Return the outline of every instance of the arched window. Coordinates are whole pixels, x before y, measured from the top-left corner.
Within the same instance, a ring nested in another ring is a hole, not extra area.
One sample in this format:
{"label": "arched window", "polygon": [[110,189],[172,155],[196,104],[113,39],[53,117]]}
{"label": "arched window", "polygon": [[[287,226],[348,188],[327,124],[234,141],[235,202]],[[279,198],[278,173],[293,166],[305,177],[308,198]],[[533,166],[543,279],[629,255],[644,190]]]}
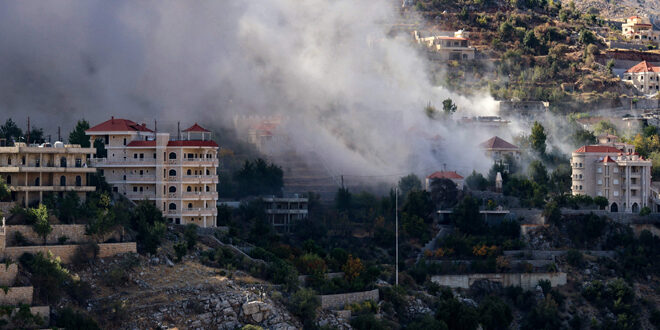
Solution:
{"label": "arched window", "polygon": [[173,160],[177,158],[177,156],[175,152],[171,152],[170,154],[169,152],[169,159]]}
{"label": "arched window", "polygon": [[176,176],[177,174],[175,170],[174,169],[170,169],[172,170],[169,170],[169,176]]}
{"label": "arched window", "polygon": [[67,167],[67,161],[65,157],[61,157],[60,162],[60,167]]}
{"label": "arched window", "polygon": [[210,175],[210,172],[207,168],[206,171],[206,175]]}
{"label": "arched window", "polygon": [[76,186],[80,186],[82,185],[82,181],[81,176],[76,176],[75,181]]}
{"label": "arched window", "polygon": [[191,186],[187,186],[187,192],[191,192],[192,190]]}
{"label": "arched window", "polygon": [[192,172],[189,168],[187,171],[187,175],[191,175],[192,173]]}
{"label": "arched window", "polygon": [[35,180],[35,186],[40,186],[40,179],[38,176]]}
{"label": "arched window", "polygon": [[206,186],[206,192],[209,192],[210,191],[210,187],[208,186]]}
{"label": "arched window", "polygon": [[66,186],[66,178],[65,176],[61,176],[60,179],[60,186]]}
{"label": "arched window", "polygon": [[175,193],[176,191],[176,187],[174,186],[170,186],[169,188],[169,192],[171,193]]}
{"label": "arched window", "polygon": [[192,209],[192,203],[188,203],[188,209]]}
{"label": "arched window", "polygon": [[176,210],[176,204],[174,203],[170,203],[168,209],[171,210]]}

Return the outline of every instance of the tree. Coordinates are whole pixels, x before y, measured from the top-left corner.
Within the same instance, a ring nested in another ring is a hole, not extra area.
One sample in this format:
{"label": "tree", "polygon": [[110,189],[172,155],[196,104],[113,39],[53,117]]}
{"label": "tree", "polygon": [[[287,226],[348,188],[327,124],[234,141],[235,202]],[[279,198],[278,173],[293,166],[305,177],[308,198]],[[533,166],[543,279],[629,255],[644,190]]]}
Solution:
{"label": "tree", "polygon": [[546,205],[543,212],[543,215],[545,219],[548,223],[554,224],[558,224],[561,218],[561,211],[558,204],[554,201],[549,201]]}
{"label": "tree", "polygon": [[465,179],[465,182],[468,187],[472,190],[476,190],[481,191],[486,190],[486,189],[488,185],[488,180],[484,178],[484,177],[481,173],[477,173],[474,169],[472,173],[472,174]]}
{"label": "tree", "polygon": [[550,177],[550,181],[553,191],[558,195],[562,195],[567,192],[570,191],[572,182],[572,171],[571,167],[567,164],[562,163],[553,171]]}
{"label": "tree", "polygon": [[546,140],[547,136],[544,128],[539,122],[535,121],[533,125],[530,137],[531,144],[533,149],[540,154],[544,156],[546,149]]}
{"label": "tree", "polygon": [[453,103],[452,99],[448,98],[443,101],[443,110],[445,115],[450,115],[456,112],[457,110],[457,105]]}
{"label": "tree", "polygon": [[479,316],[475,308],[467,305],[461,302],[455,297],[449,297],[451,298],[442,299],[439,303],[435,314],[437,319],[444,322],[450,330],[476,330],[479,325]]}
{"label": "tree", "polygon": [[441,208],[448,208],[454,205],[458,198],[458,191],[457,186],[452,180],[444,178],[432,180],[431,185],[431,198],[436,205]]}
{"label": "tree", "polygon": [[398,183],[398,187],[401,195],[405,198],[410,191],[418,190],[422,190],[422,183],[420,179],[416,175],[412,173],[408,175],[401,178]]}
{"label": "tree", "polygon": [[609,202],[607,198],[603,196],[597,196],[593,198],[593,200],[594,204],[598,206],[601,210],[605,209],[609,204]]}
{"label": "tree", "polygon": [[290,299],[290,309],[293,314],[301,318],[303,322],[307,327],[312,326],[317,314],[317,312],[321,304],[319,299],[314,290],[310,289],[302,288],[293,294]]}
{"label": "tree", "polygon": [[38,208],[30,208],[28,211],[28,216],[33,224],[33,229],[39,236],[43,238],[45,244],[48,235],[52,232],[53,228],[50,224],[48,217],[48,211],[45,205],[39,204]]}
{"label": "tree", "polygon": [[546,186],[548,182],[548,176],[546,167],[544,166],[542,162],[538,160],[535,160],[530,163],[528,170],[528,173],[531,180],[542,186]]}
{"label": "tree", "polygon": [[195,223],[190,223],[185,226],[184,231],[184,237],[186,241],[187,247],[190,250],[194,248],[197,242],[198,238],[197,231],[198,227]]}
{"label": "tree", "polygon": [[479,212],[479,204],[477,200],[470,195],[466,195],[455,207],[452,214],[452,219],[456,227],[463,233],[477,235],[482,233],[486,230],[486,225]]}
{"label": "tree", "polygon": [[607,67],[608,72],[611,76],[613,73],[613,69],[615,65],[615,61],[614,59],[610,59],[607,63],[606,67]]}
{"label": "tree", "polygon": [[431,216],[435,210],[435,206],[430,193],[424,190],[419,190],[417,191],[411,191],[407,196],[403,205],[401,209],[402,212],[411,215],[417,216],[425,221],[431,218]]}
{"label": "tree", "polygon": [[132,213],[130,220],[130,227],[137,232],[136,240],[139,250],[144,252],[155,253],[167,229],[161,211],[151,202],[144,200],[139,202]]}
{"label": "tree", "polygon": [[579,39],[578,39],[582,44],[586,45],[593,44],[597,42],[597,40],[594,34],[589,30],[585,28],[583,28],[579,33]]}
{"label": "tree", "polygon": [[20,139],[23,135],[22,131],[10,117],[1,127],[0,125],[0,137],[2,137],[8,140],[9,141],[15,140],[16,141]]}
{"label": "tree", "polygon": [[342,188],[339,188],[335,196],[335,206],[338,211],[342,212],[342,211],[346,212],[350,210],[351,209],[352,201],[352,195],[348,189],[349,188],[340,187]]}
{"label": "tree", "polygon": [[511,309],[506,303],[496,296],[488,296],[479,306],[479,312],[481,324],[485,330],[504,330],[509,328],[509,324],[513,321],[513,317]]}
{"label": "tree", "polygon": [[523,41],[524,46],[531,52],[533,53],[539,48],[540,44],[540,42],[536,36],[533,30],[528,30],[525,35]]}
{"label": "tree", "polygon": [[603,120],[595,124],[593,129],[595,134],[601,135],[602,134],[607,134],[618,135],[616,126],[611,123],[611,122],[604,120]]}
{"label": "tree", "polygon": [[185,242],[178,242],[173,245],[173,246],[175,253],[177,262],[180,262],[182,259],[186,254],[188,250],[187,243]]}
{"label": "tree", "polygon": [[10,188],[9,187],[6,183],[2,177],[0,177],[0,201],[4,201],[10,198],[11,194]]}
{"label": "tree", "polygon": [[596,136],[591,132],[582,128],[583,127],[577,127],[575,131],[571,136],[571,141],[574,147],[579,147],[585,145],[595,144],[597,141]]}
{"label": "tree", "polygon": [[90,128],[89,123],[83,119],[78,121],[74,129],[70,132],[69,137],[69,144],[77,144],[84,148],[90,147],[90,139],[86,136],[85,131]]}
{"label": "tree", "polygon": [[102,139],[95,139],[94,142],[93,146],[96,150],[96,155],[94,155],[98,158],[106,158],[107,156],[107,151],[104,144]]}
{"label": "tree", "polygon": [[353,281],[359,277],[364,272],[365,268],[362,262],[359,258],[354,258],[350,253],[346,262],[342,268],[343,273],[344,271],[344,276],[349,283]]}

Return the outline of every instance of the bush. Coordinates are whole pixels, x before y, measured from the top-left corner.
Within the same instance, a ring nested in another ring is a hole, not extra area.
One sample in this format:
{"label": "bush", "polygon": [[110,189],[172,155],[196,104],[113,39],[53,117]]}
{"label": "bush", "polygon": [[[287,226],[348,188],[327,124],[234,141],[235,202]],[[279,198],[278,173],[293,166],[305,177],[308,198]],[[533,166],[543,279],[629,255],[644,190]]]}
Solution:
{"label": "bush", "polygon": [[306,326],[311,326],[317,315],[317,311],[321,305],[320,300],[316,294],[316,292],[310,289],[302,288],[293,294],[290,300],[290,309],[293,314],[301,318],[301,319]]}
{"label": "bush", "polygon": [[184,231],[184,237],[186,241],[187,245],[187,247],[189,250],[194,248],[197,242],[198,238],[197,230],[198,226],[196,224],[190,223],[185,226]]}
{"label": "bush", "polygon": [[19,260],[23,267],[32,274],[31,282],[34,286],[36,296],[49,304],[56,303],[61,299],[65,285],[70,279],[70,274],[61,264],[59,259],[54,258],[51,252],[45,255],[40,252],[35,255],[26,253],[21,256]]}
{"label": "bush", "polygon": [[642,216],[647,216],[651,214],[651,209],[647,206],[645,206],[641,208],[639,215]]}
{"label": "bush", "polygon": [[67,307],[55,313],[54,318],[54,322],[55,326],[65,329],[93,330],[100,330],[98,323],[91,317],[79,311],[75,311],[69,307]]}
{"label": "bush", "polygon": [[86,264],[90,263],[97,258],[100,250],[99,246],[94,242],[90,242],[79,245],[77,247],[72,258],[72,265],[79,267]]}
{"label": "bush", "polygon": [[127,284],[129,280],[129,277],[126,270],[119,266],[115,266],[110,269],[106,274],[104,281],[106,285],[115,288]]}
{"label": "bush", "polygon": [[179,263],[186,254],[188,249],[188,244],[185,242],[178,242],[173,245],[174,250],[176,255],[176,261]]}
{"label": "bush", "polygon": [[573,249],[571,249],[567,251],[566,258],[568,263],[572,266],[577,267],[581,267],[583,263],[583,256],[581,252],[577,250]]}
{"label": "bush", "polygon": [[508,329],[509,325],[513,320],[513,317],[511,309],[506,303],[496,296],[490,296],[483,301],[479,306],[479,317],[484,330],[491,330]]}
{"label": "bush", "polygon": [[67,286],[67,292],[72,299],[78,303],[78,305],[87,307],[85,305],[90,298],[91,298],[93,293],[91,285],[89,283],[79,280],[78,281],[74,281]]}
{"label": "bush", "polygon": [[13,244],[16,246],[25,246],[32,245],[32,243],[21,233],[22,232],[16,231],[13,236]]}

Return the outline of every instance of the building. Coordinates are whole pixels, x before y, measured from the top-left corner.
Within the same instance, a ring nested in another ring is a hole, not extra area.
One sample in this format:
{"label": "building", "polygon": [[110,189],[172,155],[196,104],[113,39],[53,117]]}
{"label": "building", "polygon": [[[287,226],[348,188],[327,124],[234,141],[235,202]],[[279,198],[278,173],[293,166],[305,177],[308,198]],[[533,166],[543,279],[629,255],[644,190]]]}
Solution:
{"label": "building", "polygon": [[498,116],[476,116],[472,117],[463,117],[458,120],[459,124],[476,128],[491,129],[502,129],[507,127],[510,122],[509,120],[505,120]]}
{"label": "building", "polygon": [[297,195],[292,197],[267,197],[263,198],[266,213],[268,220],[277,231],[282,232],[289,232],[290,228],[296,221],[300,221],[306,219],[308,214],[308,198],[298,197]]}
{"label": "building", "polygon": [[180,139],[171,138],[169,133],[154,132],[144,124],[138,124],[129,120],[113,118],[85,131],[92,141],[100,139],[104,142],[107,153],[107,157],[92,159],[93,166],[97,167],[114,191],[135,202],[143,200],[153,201],[171,223],[180,224],[194,223],[202,227],[215,227],[217,222],[217,188],[218,144],[213,141],[211,132],[196,124],[185,130]]}
{"label": "building", "polygon": [[499,101],[499,114],[507,117],[514,116],[531,117],[535,117],[540,116],[544,114],[548,111],[550,106],[549,102],[539,101]]}
{"label": "building", "polygon": [[653,30],[653,25],[648,21],[650,20],[637,16],[634,16],[627,18],[626,22],[622,26],[622,34],[626,37],[633,40],[648,41],[652,41],[657,42],[660,38],[660,31]]}
{"label": "building", "polygon": [[574,151],[571,158],[572,170],[572,195],[602,196],[608,199],[610,212],[627,212],[638,213],[642,207],[649,206],[651,179],[651,161],[643,158],[634,152],[634,146],[618,142],[618,137],[611,135],[599,136],[599,144],[584,146]]}
{"label": "building", "polygon": [[630,84],[642,93],[649,94],[654,94],[660,92],[660,67],[652,64],[646,61],[643,61],[624,72],[623,77],[623,82]]}
{"label": "building", "polygon": [[467,33],[460,30],[452,34],[444,32],[439,35],[428,37],[421,37],[419,31],[414,31],[414,35],[415,39],[418,44],[426,46],[433,54],[432,58],[436,60],[451,60],[462,61],[473,60],[475,57],[476,49],[470,46],[469,43]]}
{"label": "building", "polygon": [[458,189],[462,189],[464,185],[464,177],[460,175],[454,171],[437,171],[426,177],[425,182],[425,189],[430,192],[431,186],[433,180],[440,179],[448,179],[455,183]]}
{"label": "building", "polygon": [[86,193],[95,191],[95,186],[88,186],[88,175],[97,171],[93,168],[88,167],[88,158],[96,153],[95,148],[83,148],[79,145],[70,145],[59,142],[53,144],[47,143],[39,145],[27,145],[23,143],[9,143],[2,141],[0,149],[0,175],[9,186],[11,193],[12,200],[19,202],[25,206],[29,206],[43,201],[44,193],[56,193],[60,195],[71,191],[76,193],[82,201],[86,198]]}
{"label": "building", "polygon": [[502,139],[497,136],[494,136],[488,140],[481,143],[480,146],[485,153],[487,157],[491,158],[494,163],[505,165],[508,171],[509,162],[508,164],[509,159],[516,161],[520,161],[521,155],[520,149],[516,146]]}

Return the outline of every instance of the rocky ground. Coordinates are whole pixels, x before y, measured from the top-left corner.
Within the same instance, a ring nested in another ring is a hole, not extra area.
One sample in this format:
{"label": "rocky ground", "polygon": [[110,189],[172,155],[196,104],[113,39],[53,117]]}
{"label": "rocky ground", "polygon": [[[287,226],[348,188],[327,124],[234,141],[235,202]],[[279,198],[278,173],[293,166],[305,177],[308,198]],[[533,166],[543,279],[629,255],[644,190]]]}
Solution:
{"label": "rocky ground", "polygon": [[[608,0],[573,0],[580,11],[587,11],[591,8],[594,8],[603,18],[625,18],[632,15],[652,16],[656,16],[660,15],[660,0],[618,0],[614,1]],[[563,5],[567,6],[571,0],[562,0]]]}
{"label": "rocky ground", "polygon": [[230,272],[204,266],[190,256],[179,263],[172,263],[164,256],[158,257],[137,257],[137,263],[128,274],[126,284],[113,286],[107,284],[107,279],[112,269],[126,263],[126,257],[103,260],[76,273],[83,279],[92,284],[94,295],[87,308],[104,328],[117,328],[140,329],[155,328],[216,329],[233,329],[248,324],[258,325],[268,329],[296,329],[301,327],[299,321],[286,310],[279,300],[280,294],[269,285],[250,277],[239,271]]}

